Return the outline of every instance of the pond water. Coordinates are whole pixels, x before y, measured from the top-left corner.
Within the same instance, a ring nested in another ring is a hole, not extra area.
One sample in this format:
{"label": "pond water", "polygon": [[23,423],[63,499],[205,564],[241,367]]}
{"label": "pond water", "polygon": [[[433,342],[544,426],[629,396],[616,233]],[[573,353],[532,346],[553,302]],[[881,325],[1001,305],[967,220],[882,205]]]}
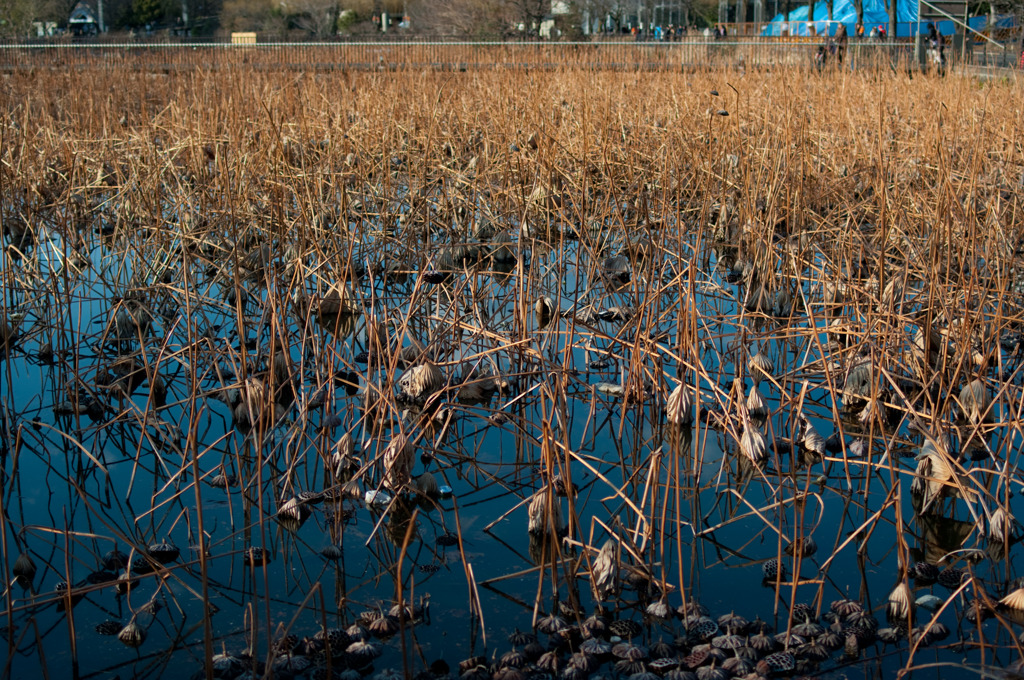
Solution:
{"label": "pond water", "polygon": [[[570,193],[559,207],[496,215],[478,193],[456,209],[443,184],[418,189],[398,157],[383,162],[392,172],[336,189],[337,213],[282,226],[292,204],[267,208],[263,223],[205,228],[202,206],[170,194],[154,209],[166,222],[145,227],[129,215],[141,199],[125,185],[92,189],[88,225],[66,238],[76,206],[53,209],[25,236],[9,232],[3,314],[14,329],[2,359],[4,621],[5,677],[378,677],[458,675],[464,660],[468,677],[617,676],[723,677],[721,673],[890,678],[906,667],[921,677],[974,677],[979,669],[1002,669],[1019,659],[1013,610],[995,604],[1017,587],[1017,532],[994,536],[996,507],[1021,515],[1014,426],[1019,338],[995,351],[1005,386],[980,434],[950,418],[951,442],[913,417],[947,396],[915,394],[915,333],[925,316],[927,283],[909,278],[899,294],[881,294],[899,313],[885,330],[853,294],[841,301],[833,289],[851,273],[817,249],[770,238],[759,255],[710,237],[718,205],[680,206],[663,221],[639,219],[635,204]],[[865,360],[881,412],[861,422],[863,402],[840,396],[848,373]],[[681,382],[693,397],[693,425],[676,426],[665,420],[668,397]],[[750,272],[803,263],[770,300]],[[402,395],[413,371],[428,363],[439,368],[441,381],[417,396]],[[887,355],[850,351],[842,333],[885,336]],[[764,461],[748,461],[744,431],[764,433]],[[964,469],[928,496],[941,464],[956,457]],[[902,582],[912,611],[887,618],[890,595]],[[414,453],[390,473],[393,443],[406,437]],[[614,559],[601,579],[596,571],[606,544]],[[766,416],[752,414],[751,389],[763,398]],[[540,531],[528,532],[530,507],[540,508]],[[931,452],[933,469],[919,473],[919,455]],[[754,356],[771,359],[765,375],[754,368]]]}

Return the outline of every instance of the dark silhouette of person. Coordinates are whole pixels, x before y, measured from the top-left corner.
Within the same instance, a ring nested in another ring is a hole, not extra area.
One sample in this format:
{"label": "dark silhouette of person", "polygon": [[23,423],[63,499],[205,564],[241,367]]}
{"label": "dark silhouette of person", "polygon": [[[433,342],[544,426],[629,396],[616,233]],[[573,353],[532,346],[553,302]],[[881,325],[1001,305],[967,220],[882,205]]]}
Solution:
{"label": "dark silhouette of person", "polygon": [[845,24],[840,23],[834,38],[835,48],[835,54],[839,64],[842,65],[847,47],[849,37]]}

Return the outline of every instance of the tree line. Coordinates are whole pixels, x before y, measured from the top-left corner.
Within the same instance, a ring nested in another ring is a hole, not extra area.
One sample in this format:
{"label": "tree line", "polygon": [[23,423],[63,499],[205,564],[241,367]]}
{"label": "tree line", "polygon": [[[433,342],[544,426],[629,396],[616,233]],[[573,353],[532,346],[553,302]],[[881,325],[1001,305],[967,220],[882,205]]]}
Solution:
{"label": "tree line", "polygon": [[[105,31],[131,34],[170,32],[177,35],[215,36],[237,31],[251,31],[276,36],[323,38],[346,34],[363,35],[388,31],[399,34],[469,38],[508,38],[536,33],[540,23],[555,14],[561,33],[578,33],[584,20],[616,32],[633,24],[638,16],[657,17],[658,7],[672,6],[677,9],[672,16],[675,23],[714,23],[718,0],[553,0],[525,0],[88,0],[95,15],[101,13]],[[31,37],[34,22],[50,22],[62,29],[78,0],[0,0],[0,35],[7,38]]]}
{"label": "tree line", "polygon": [[[554,13],[561,33],[573,38],[579,34],[583,23],[616,33],[639,22],[649,28],[654,23],[705,26],[719,21],[719,0],[88,0],[95,14],[101,13],[106,31],[156,35],[170,33],[181,36],[222,36],[234,31],[253,31],[269,36],[293,38],[326,38],[338,35],[367,35],[389,30],[393,36],[444,36],[475,39],[508,38],[535,35],[542,21]],[[0,38],[32,37],[34,30],[33,22],[50,22],[62,29],[78,0],[0,0]],[[972,13],[987,13],[990,9],[1021,12],[1021,0],[1003,0],[991,3],[970,3]],[[789,11],[807,3],[800,0],[765,0],[766,8]],[[737,20],[751,19],[748,0],[724,0],[726,6],[735,5]],[[891,0],[887,3],[893,11],[896,3],[914,0]],[[859,10],[864,0],[854,0]]]}

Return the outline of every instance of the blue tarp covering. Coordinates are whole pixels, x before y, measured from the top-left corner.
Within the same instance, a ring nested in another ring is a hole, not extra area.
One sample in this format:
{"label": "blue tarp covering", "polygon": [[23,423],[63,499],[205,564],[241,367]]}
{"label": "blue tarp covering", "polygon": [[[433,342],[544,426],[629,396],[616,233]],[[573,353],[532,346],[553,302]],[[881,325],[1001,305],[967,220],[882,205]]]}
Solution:
{"label": "blue tarp covering", "polygon": [[[833,7],[833,23],[829,24],[826,20],[828,15],[826,2],[821,0],[814,5],[813,18],[817,35],[823,35],[826,31],[834,35],[840,23],[846,24],[849,35],[854,35],[854,30],[857,20],[856,10],[852,0],[835,0]],[[805,4],[790,12],[788,23],[784,14],[777,15],[761,34],[767,36],[778,36],[782,34],[784,26],[788,26],[790,35],[808,35],[809,6]],[[897,9],[898,23],[896,33],[897,37],[906,37],[914,35],[918,32],[918,3],[913,0],[898,0]],[[864,0],[863,20],[866,33],[870,32],[871,28],[880,25],[890,29],[888,11],[884,0]],[[955,24],[951,21],[935,22],[939,32],[945,35],[952,35],[955,31]],[[979,31],[985,28],[987,17],[978,16],[968,19],[968,25]],[[922,23],[920,29],[923,34],[927,32],[926,24]]]}

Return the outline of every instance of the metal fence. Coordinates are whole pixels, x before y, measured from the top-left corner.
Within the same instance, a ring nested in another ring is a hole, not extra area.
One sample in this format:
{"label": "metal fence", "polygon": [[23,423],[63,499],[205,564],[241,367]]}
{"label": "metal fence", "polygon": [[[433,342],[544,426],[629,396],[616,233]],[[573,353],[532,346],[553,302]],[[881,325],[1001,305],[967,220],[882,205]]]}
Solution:
{"label": "metal fence", "polygon": [[[800,39],[750,38],[739,40],[711,40],[692,38],[671,42],[393,42],[267,43],[252,45],[195,42],[98,44],[86,43],[0,45],[0,70],[130,68],[171,71],[178,70],[243,68],[270,70],[445,70],[571,68],[603,70],[665,70],[734,67],[812,66],[819,43]],[[843,64],[854,69],[915,61],[914,44],[907,42],[851,41]],[[1013,55],[990,48],[974,61],[985,64],[1012,65]]]}
{"label": "metal fence", "polygon": [[1020,46],[1020,42],[1015,40],[1001,43],[1001,48],[986,42],[975,45],[969,53],[969,58],[964,62],[976,66],[998,68],[1009,68],[1020,69],[1022,65]]}

